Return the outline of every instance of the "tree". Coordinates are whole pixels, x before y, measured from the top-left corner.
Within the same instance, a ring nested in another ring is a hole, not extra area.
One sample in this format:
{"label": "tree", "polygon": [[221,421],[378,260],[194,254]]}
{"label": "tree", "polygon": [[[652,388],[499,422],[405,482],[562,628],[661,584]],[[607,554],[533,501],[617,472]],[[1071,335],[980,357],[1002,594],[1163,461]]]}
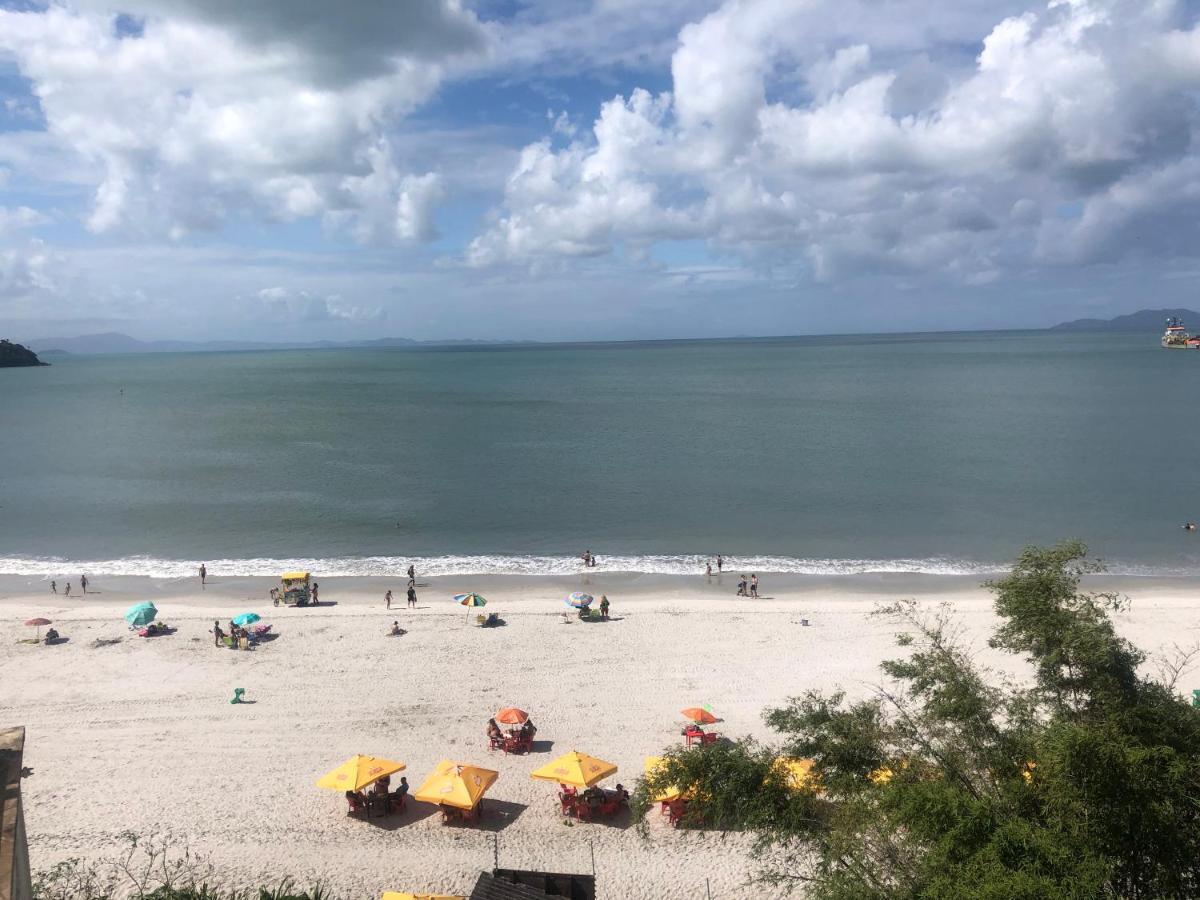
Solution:
{"label": "tree", "polygon": [[[908,655],[881,664],[891,684],[865,700],[809,692],[765,713],[766,722],[782,736],[778,748],[747,740],[668,752],[662,766],[638,784],[634,810],[642,816],[669,785],[689,796],[685,824],[751,831],[768,881],[805,887],[807,895],[830,900],[916,898],[1147,898],[1200,896],[1200,713],[1160,683],[1139,674],[1145,656],[1116,633],[1108,614],[1123,602],[1115,595],[1080,592],[1081,577],[1102,570],[1080,543],[1070,542],[1051,548],[1026,548],[1006,577],[989,584],[1001,622],[991,646],[1021,655],[1032,665],[1033,683],[1013,684],[977,664],[961,646],[949,608],[926,614],[913,600],[883,607],[876,613],[905,623],[899,642]],[[812,777],[798,787],[779,774],[778,756],[813,759]]]}

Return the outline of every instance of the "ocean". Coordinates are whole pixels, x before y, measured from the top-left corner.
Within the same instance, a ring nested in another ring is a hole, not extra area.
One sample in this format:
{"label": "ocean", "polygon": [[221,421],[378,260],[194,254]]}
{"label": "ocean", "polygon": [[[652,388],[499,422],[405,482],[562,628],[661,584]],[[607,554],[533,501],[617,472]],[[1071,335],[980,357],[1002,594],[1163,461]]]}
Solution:
{"label": "ocean", "polygon": [[1191,480],[1200,447],[1200,418],[1190,414],[1200,383],[1200,354],[1163,351],[1157,336],[1004,332],[455,349],[343,350],[51,357],[51,368],[0,370],[0,572],[187,575],[202,561],[223,573],[270,574],[297,563],[324,574],[391,574],[415,559],[423,574],[575,572],[585,549],[597,555],[601,570],[694,574],[717,552],[731,559],[732,569],[823,574],[871,572],[986,573],[1005,565],[1025,544],[1077,537],[1126,574],[1200,574],[1200,533],[1184,532],[1182,522],[1200,518],[1200,493]]}

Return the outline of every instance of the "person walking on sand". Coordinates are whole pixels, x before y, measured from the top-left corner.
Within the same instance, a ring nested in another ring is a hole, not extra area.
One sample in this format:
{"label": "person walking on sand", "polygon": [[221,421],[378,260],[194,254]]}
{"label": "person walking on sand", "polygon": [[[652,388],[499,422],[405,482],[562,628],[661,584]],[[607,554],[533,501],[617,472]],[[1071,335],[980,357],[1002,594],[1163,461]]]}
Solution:
{"label": "person walking on sand", "polygon": [[206,581],[207,571],[205,564],[202,563],[199,568],[199,576],[201,581],[202,589],[204,589]]}
{"label": "person walking on sand", "polygon": [[87,594],[87,590],[88,580],[85,573],[84,575],[81,575],[80,582],[81,589],[83,594]]}
{"label": "person walking on sand", "polygon": [[389,588],[385,595],[386,607],[387,611],[391,609],[392,596],[392,592]]}
{"label": "person walking on sand", "polygon": [[312,603],[314,606],[319,605],[318,592],[319,585],[314,581],[312,585],[311,595],[312,597]]}
{"label": "person walking on sand", "polygon": [[53,594],[57,594],[57,586],[56,581],[52,580],[50,584],[51,588]]}
{"label": "person walking on sand", "polygon": [[758,598],[758,580],[756,574],[752,574],[750,582],[750,596],[754,598]]}
{"label": "person walking on sand", "polygon": [[407,591],[407,602],[408,608],[416,608],[417,596],[414,585],[410,584]]}

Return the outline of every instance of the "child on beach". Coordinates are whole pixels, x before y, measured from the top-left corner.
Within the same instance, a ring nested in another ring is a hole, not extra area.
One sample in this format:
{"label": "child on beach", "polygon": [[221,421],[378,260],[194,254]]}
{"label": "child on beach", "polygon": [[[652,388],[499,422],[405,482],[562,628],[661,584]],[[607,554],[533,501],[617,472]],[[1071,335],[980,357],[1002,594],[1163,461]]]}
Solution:
{"label": "child on beach", "polygon": [[390,589],[385,593],[386,609],[391,610],[392,592]]}
{"label": "child on beach", "polygon": [[52,593],[57,594],[57,588],[56,581],[51,580],[51,587]]}
{"label": "child on beach", "polygon": [[69,582],[65,585],[64,596],[70,596],[71,586]]}

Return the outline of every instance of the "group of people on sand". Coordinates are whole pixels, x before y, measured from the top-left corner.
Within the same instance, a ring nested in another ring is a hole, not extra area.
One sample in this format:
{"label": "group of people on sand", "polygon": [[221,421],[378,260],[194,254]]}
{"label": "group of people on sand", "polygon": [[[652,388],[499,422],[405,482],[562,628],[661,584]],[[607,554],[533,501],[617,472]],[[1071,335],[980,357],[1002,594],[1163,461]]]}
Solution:
{"label": "group of people on sand", "polygon": [[597,558],[592,553],[589,549],[580,555],[580,558],[583,562],[585,567],[589,568],[596,567],[598,562]]}
{"label": "group of people on sand", "polygon": [[[231,640],[232,647],[244,649],[243,641],[249,642],[251,638],[251,633],[249,629],[237,625],[231,620],[229,624],[229,631],[228,636]],[[212,632],[214,636],[214,645],[218,647],[224,646],[227,635],[222,629],[218,620],[214,620]]]}
{"label": "group of people on sand", "polygon": [[737,596],[741,596],[753,598],[758,598],[758,580],[756,574],[752,574],[747,581],[747,576],[743,574],[738,583]]}
{"label": "group of people on sand", "polygon": [[373,800],[378,803],[385,803],[389,811],[402,808],[409,791],[409,785],[406,777],[402,776],[399,785],[395,791],[390,790],[390,776],[385,775],[373,783],[367,792],[346,790],[345,795],[352,808],[356,807],[364,808]]}
{"label": "group of people on sand", "polygon": [[527,719],[522,725],[510,728],[506,736],[502,730],[494,718],[490,718],[487,723],[486,730],[489,741],[501,741],[507,736],[531,742],[538,731],[531,719]]}
{"label": "group of people on sand", "polygon": [[[86,575],[81,575],[79,581],[82,593],[84,594],[88,593],[88,580]],[[72,587],[70,582],[67,582],[64,587],[63,596],[70,597]],[[57,583],[56,579],[50,582],[52,594],[58,595]]]}
{"label": "group of people on sand", "polygon": [[[718,575],[722,574],[723,570],[724,560],[722,554],[717,554],[715,558],[715,563]],[[709,560],[706,564],[706,577],[711,577],[713,573],[713,561]]]}
{"label": "group of people on sand", "polygon": [[[411,563],[407,569],[407,604],[408,608],[416,608],[417,601],[416,586],[415,566]],[[393,593],[389,588],[385,595],[385,606],[389,611],[392,607]]]}

